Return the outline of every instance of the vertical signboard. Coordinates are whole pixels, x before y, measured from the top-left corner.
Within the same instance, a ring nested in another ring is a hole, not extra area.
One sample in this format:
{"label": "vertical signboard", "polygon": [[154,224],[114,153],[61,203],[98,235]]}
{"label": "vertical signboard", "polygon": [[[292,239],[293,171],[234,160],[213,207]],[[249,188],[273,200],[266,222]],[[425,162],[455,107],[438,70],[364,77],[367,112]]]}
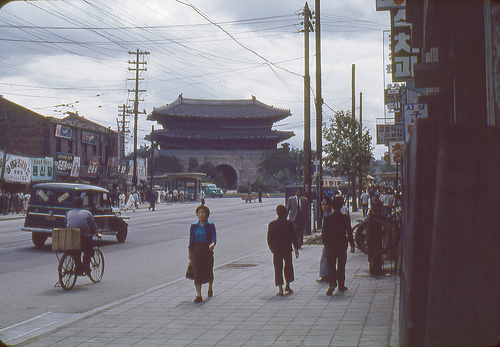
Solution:
{"label": "vertical signboard", "polygon": [[47,158],[32,158],[32,181],[52,181],[54,177],[53,176],[53,168],[54,164],[53,162],[53,158],[45,157]]}
{"label": "vertical signboard", "polygon": [[28,184],[31,180],[31,158],[27,157],[20,156],[8,154],[6,156],[5,163],[4,178],[6,182],[12,182]]}
{"label": "vertical signboard", "polygon": [[404,125],[405,142],[408,142],[417,118],[421,117],[425,118],[428,116],[427,105],[428,104],[423,103],[419,104],[407,104],[403,106]]}
{"label": "vertical signboard", "polygon": [[4,150],[0,150],[0,179],[4,178],[3,177],[4,172],[5,156],[5,152]]}
{"label": "vertical signboard", "polygon": [[80,157],[75,156],[73,159],[73,163],[72,164],[70,173],[70,177],[79,177],[80,165]]}
{"label": "vertical signboard", "polygon": [[389,142],[389,164],[392,165],[396,165],[397,163],[401,164],[403,152],[403,148],[404,142],[400,141],[396,142]]}
{"label": "vertical signboard", "polygon": [[90,177],[97,177],[98,168],[99,168],[100,157],[92,156],[87,169],[87,176]]}
{"label": "vertical signboard", "polygon": [[411,23],[406,21],[406,8],[401,8],[399,9],[391,10],[391,34],[392,32],[391,45],[392,71],[392,78],[394,82],[405,82],[414,77],[413,70],[413,65],[419,62],[420,56],[420,49],[411,46]]}

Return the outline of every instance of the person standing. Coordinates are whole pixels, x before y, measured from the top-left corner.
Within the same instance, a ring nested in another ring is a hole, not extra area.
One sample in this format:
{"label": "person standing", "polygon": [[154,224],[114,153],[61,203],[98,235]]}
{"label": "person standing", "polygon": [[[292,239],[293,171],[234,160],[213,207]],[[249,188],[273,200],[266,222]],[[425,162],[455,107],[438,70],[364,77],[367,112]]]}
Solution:
{"label": "person standing", "polygon": [[[95,221],[91,212],[83,209],[83,199],[77,196],[74,200],[75,209],[67,212],[65,218],[65,224],[67,228],[76,228],[80,229],[81,245],[81,250],[73,251],[75,252],[74,256],[77,274],[89,274],[90,270],[90,262],[93,255],[92,235],[97,233],[97,227]],[[83,259],[83,264],[81,260],[81,253],[84,252]]]}
{"label": "person standing", "polygon": [[6,190],[3,190],[2,194],[1,195],[2,207],[2,211],[3,215],[7,215],[9,208],[9,195]]}
{"label": "person standing", "polygon": [[208,220],[210,213],[209,207],[200,204],[196,209],[198,220],[190,225],[190,236],[188,248],[188,257],[191,261],[193,267],[194,277],[194,283],[196,291],[195,303],[200,303],[203,301],[201,292],[202,284],[209,283],[207,297],[213,297],[213,284],[214,276],[213,272],[214,260],[214,248],[216,244],[216,229],[214,224]]}
{"label": "person standing", "polygon": [[369,203],[370,197],[369,193],[365,190],[363,190],[363,192],[360,197],[361,201],[361,204],[363,213],[363,217],[365,217],[367,216]]}
{"label": "person standing", "polygon": [[322,242],[326,250],[328,267],[329,287],[325,295],[332,295],[338,283],[338,290],[342,292],[348,289],[345,285],[345,267],[347,259],[347,248],[349,243],[351,247],[351,254],[355,251],[354,241],[352,233],[352,229],[349,216],[342,214],[340,211],[344,203],[342,197],[334,197],[332,200],[332,206],[333,212],[324,218],[322,233]]}
{"label": "person standing", "polygon": [[[322,254],[320,262],[320,268],[319,275],[320,277],[315,281],[322,283],[327,283],[328,281],[328,272],[327,257],[325,247],[323,247]],[[331,204],[332,203],[331,199],[326,196],[321,202],[321,207],[323,211],[323,218],[332,213],[332,209]]]}
{"label": "person standing", "polygon": [[268,228],[267,240],[269,248],[273,254],[273,261],[275,273],[275,285],[279,287],[278,296],[283,296],[283,269],[286,283],[285,291],[291,293],[293,292],[289,284],[294,281],[294,273],[292,261],[292,244],[295,249],[295,255],[297,259],[299,257],[298,244],[296,239],[294,227],[292,222],[286,219],[287,213],[287,208],[283,205],[278,205],[276,211],[278,218],[275,220],[269,223]]}
{"label": "person standing", "polygon": [[262,189],[260,188],[258,188],[258,202],[261,203],[262,203]]}
{"label": "person standing", "polygon": [[300,249],[303,243],[303,237],[304,233],[308,231],[310,226],[310,212],[309,203],[307,199],[302,196],[302,188],[297,188],[295,192],[295,196],[289,197],[287,203],[286,208],[289,216],[289,220],[293,222],[297,241],[298,243],[298,248]]}
{"label": "person standing", "polygon": [[205,194],[203,189],[201,189],[200,192],[200,201],[201,205],[205,205]]}

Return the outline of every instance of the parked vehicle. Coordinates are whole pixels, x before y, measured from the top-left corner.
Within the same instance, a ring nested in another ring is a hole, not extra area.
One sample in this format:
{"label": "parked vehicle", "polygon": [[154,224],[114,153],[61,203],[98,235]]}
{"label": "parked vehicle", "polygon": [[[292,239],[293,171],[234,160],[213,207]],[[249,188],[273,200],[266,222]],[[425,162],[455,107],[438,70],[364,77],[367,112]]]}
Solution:
{"label": "parked vehicle", "polygon": [[213,198],[217,197],[222,198],[224,194],[221,188],[219,188],[214,184],[205,184],[204,189],[205,196]]}
{"label": "parked vehicle", "polygon": [[33,244],[38,248],[42,248],[47,238],[52,237],[52,228],[65,228],[66,226],[64,222],[66,213],[70,210],[74,209],[73,201],[78,195],[84,200],[84,208],[90,211],[93,215],[96,222],[99,234],[104,235],[114,235],[119,243],[125,242],[128,232],[128,225],[125,221],[128,217],[122,216],[119,210],[111,208],[111,197],[109,191],[101,187],[86,184],[64,183],[53,183],[40,183],[33,186],[26,214],[24,226],[21,230],[31,232]]}

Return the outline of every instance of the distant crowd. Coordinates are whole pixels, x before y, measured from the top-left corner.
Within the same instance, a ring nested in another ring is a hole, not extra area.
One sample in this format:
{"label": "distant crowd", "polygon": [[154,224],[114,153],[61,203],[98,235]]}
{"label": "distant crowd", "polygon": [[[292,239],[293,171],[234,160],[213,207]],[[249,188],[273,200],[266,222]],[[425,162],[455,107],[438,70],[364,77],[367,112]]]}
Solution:
{"label": "distant crowd", "polygon": [[25,214],[27,209],[28,204],[30,197],[30,193],[16,192],[12,192],[5,190],[0,190],[0,210],[3,215],[12,214]]}

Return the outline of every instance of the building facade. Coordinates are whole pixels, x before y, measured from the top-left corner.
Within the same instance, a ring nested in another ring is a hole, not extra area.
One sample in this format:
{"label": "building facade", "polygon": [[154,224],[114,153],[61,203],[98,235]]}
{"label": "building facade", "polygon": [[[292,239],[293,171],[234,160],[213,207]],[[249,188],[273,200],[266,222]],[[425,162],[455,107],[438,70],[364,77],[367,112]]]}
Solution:
{"label": "building facade", "polygon": [[252,183],[259,177],[258,168],[263,156],[266,151],[275,150],[278,143],[294,136],[293,132],[272,130],[273,124],[291,115],[290,110],[276,108],[258,101],[255,97],[247,100],[211,100],[191,99],[183,98],[181,94],[178,99],[171,103],[164,106],[154,108],[147,120],[157,121],[163,128],[152,132],[146,139],[155,142],[159,148],[155,155],[176,156],[186,167],[190,158],[196,158],[199,164],[210,162],[218,169],[222,171],[229,187],[233,189],[240,185]]}

